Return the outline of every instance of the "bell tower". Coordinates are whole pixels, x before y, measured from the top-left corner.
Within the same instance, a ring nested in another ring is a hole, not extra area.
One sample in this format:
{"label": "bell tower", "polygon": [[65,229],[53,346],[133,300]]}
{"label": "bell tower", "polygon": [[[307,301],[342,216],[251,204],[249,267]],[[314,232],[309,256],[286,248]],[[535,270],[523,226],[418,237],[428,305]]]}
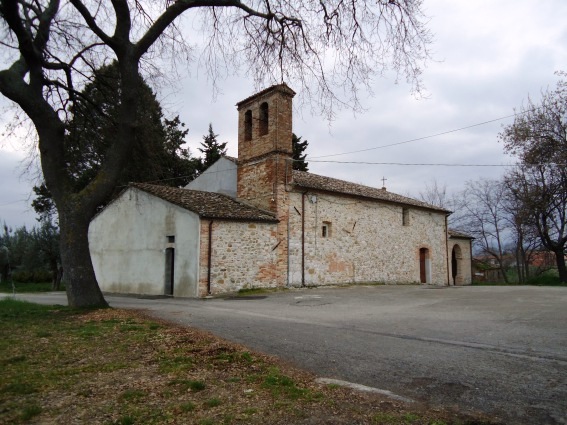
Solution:
{"label": "bell tower", "polygon": [[278,204],[284,199],[277,199],[283,195],[286,179],[291,177],[293,151],[292,146],[292,102],[295,92],[284,83],[268,88],[238,103],[238,163],[237,196],[262,209],[278,212]]}

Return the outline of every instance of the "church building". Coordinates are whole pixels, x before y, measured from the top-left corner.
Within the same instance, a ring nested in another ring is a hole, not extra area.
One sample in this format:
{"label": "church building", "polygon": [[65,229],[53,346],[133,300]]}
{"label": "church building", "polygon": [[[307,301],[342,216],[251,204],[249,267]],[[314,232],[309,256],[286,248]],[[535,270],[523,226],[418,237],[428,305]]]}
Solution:
{"label": "church building", "polygon": [[295,94],[286,84],[279,84],[262,91],[238,103],[238,158],[223,157],[183,189],[142,183],[133,183],[92,220],[89,230],[89,244],[98,282],[103,292],[198,297],[233,292],[246,288],[277,288],[324,285],[377,283],[395,284],[465,285],[471,283],[471,237],[448,229],[447,220],[450,211],[388,191],[292,169],[292,100]]}

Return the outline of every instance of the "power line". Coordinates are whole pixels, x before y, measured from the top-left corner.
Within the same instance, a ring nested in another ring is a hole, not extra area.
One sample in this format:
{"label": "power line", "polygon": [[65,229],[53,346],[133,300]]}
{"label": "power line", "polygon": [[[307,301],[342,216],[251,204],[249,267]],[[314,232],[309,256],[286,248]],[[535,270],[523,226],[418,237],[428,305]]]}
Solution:
{"label": "power line", "polygon": [[309,162],[324,163],[330,163],[351,164],[374,165],[382,165],[405,166],[436,166],[459,167],[514,167],[518,164],[459,164],[437,163],[409,163],[387,162],[377,162],[355,161],[343,161],[325,160],[320,161],[311,161]]}
{"label": "power line", "polygon": [[533,109],[516,113],[506,116],[482,122],[470,125],[456,129],[446,131],[431,135],[421,137],[400,142],[388,144],[360,150],[327,155],[321,156],[311,157],[307,156],[306,160],[316,162],[312,159],[332,157],[364,152],[405,144],[453,133],[472,128],[503,120],[533,111],[540,108],[533,108]]}
{"label": "power line", "polygon": [[[521,165],[516,163],[514,164],[460,164],[438,163],[409,163],[387,162],[378,162],[356,161],[346,161],[324,160],[310,160],[310,162],[319,163],[328,163],[351,164],[374,165],[382,165],[405,166],[435,166],[458,167],[516,167]],[[530,166],[546,166],[550,165],[557,166],[567,166],[567,164],[549,163],[541,163],[539,164],[530,164]]]}
{"label": "power line", "polygon": [[6,206],[9,205],[23,202],[27,202],[29,200],[23,199],[22,200],[12,201],[7,203],[1,204],[0,203],[0,207]]}

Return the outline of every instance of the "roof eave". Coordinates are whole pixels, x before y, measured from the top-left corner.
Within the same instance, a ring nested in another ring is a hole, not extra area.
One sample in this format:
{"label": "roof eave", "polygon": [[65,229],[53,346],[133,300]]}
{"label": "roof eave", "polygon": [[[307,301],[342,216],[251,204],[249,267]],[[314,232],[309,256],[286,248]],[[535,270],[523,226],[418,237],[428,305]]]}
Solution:
{"label": "roof eave", "polygon": [[426,206],[422,206],[398,201],[390,200],[369,196],[358,194],[349,193],[320,188],[298,183],[294,182],[290,182],[294,187],[306,189],[336,195],[340,195],[344,196],[364,199],[373,201],[386,203],[396,205],[401,205],[419,209],[441,213],[449,215],[453,213],[451,211],[440,208],[431,208]]}

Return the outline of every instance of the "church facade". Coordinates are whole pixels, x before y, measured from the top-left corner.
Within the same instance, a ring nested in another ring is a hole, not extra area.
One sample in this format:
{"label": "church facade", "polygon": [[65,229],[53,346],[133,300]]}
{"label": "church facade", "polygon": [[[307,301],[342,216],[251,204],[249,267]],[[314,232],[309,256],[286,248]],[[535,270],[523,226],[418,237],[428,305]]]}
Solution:
{"label": "church facade", "polygon": [[471,237],[447,229],[447,218],[449,211],[387,191],[292,169],[292,100],[295,94],[287,85],[281,84],[262,91],[238,103],[238,158],[222,158],[185,188],[173,188],[146,184],[132,184],[92,220],[89,232],[91,255],[101,289],[106,292],[197,297],[237,291],[244,288],[306,286],[360,283],[456,285],[471,284]]}

